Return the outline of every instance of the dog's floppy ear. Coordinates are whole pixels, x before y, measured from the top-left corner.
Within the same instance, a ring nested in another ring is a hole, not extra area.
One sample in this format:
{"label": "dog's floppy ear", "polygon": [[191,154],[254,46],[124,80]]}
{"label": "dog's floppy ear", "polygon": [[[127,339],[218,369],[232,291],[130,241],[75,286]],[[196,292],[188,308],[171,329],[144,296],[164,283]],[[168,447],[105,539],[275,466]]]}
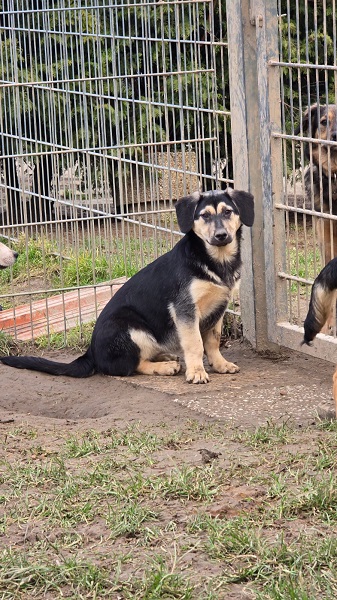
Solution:
{"label": "dog's floppy ear", "polygon": [[226,191],[237,208],[239,213],[241,222],[245,225],[249,227],[253,226],[254,220],[254,199],[253,195],[248,192],[243,191],[239,190],[234,190],[230,188],[227,188]]}
{"label": "dog's floppy ear", "polygon": [[196,208],[201,196],[200,192],[196,192],[188,196],[180,198],[177,202],[175,206],[178,222],[179,227],[182,232],[185,233],[189,232],[193,226],[195,212]]}
{"label": "dog's floppy ear", "polygon": [[315,103],[306,109],[303,114],[302,118],[302,122],[299,124],[294,132],[295,136],[299,134],[301,130],[301,123],[302,127],[304,133],[310,131],[309,123],[311,123],[311,132],[313,133],[317,129],[319,114],[321,112],[324,110],[324,106]]}

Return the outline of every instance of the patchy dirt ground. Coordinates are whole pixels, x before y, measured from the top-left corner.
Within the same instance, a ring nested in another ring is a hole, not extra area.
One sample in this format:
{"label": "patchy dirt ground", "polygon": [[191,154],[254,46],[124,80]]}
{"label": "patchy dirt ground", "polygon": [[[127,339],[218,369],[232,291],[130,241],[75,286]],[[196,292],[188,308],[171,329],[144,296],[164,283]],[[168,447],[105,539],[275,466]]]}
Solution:
{"label": "patchy dirt ground", "polygon": [[[223,375],[212,373],[210,384],[200,386],[188,385],[184,379],[183,371],[174,377],[148,377],[139,375],[127,378],[112,378],[98,375],[82,380],[52,376],[0,366],[2,388],[0,402],[0,422],[9,419],[34,423],[38,422],[49,427],[59,427],[70,421],[82,428],[130,423],[139,421],[149,426],[167,420],[173,425],[183,418],[206,417],[220,419],[230,425],[243,428],[256,427],[269,421],[284,420],[304,425],[316,418],[318,412],[333,409],[331,394],[332,364],[305,356],[300,353],[285,350],[281,358],[276,359],[264,358],[258,355],[244,342],[237,341],[223,351],[226,358],[240,366],[240,373],[233,375]],[[50,352],[43,355],[58,360],[70,361],[75,357],[69,352]]]}
{"label": "patchy dirt ground", "polygon": [[[78,380],[12,369],[1,365],[0,430],[0,550],[2,557],[0,588],[7,590],[3,598],[78,598],[210,600],[260,598],[291,598],[291,583],[277,594],[288,581],[290,553],[305,557],[304,547],[309,544],[317,552],[317,540],[337,533],[336,527],[322,522],[316,504],[304,517],[298,506],[300,476],[317,478],[321,487],[327,469],[334,469],[337,435],[330,432],[329,452],[323,453],[327,433],[319,428],[320,419],[333,410],[331,387],[333,365],[290,351],[277,360],[260,357],[245,343],[237,341],[224,351],[226,358],[240,365],[241,371],[234,375],[212,375],[209,385],[195,386],[186,384],[182,373],[172,378],[136,376],[127,379],[99,376]],[[317,597],[327,597],[323,583],[311,574],[308,581]],[[284,575],[280,566],[277,582],[264,576],[265,569],[272,563],[284,565]],[[74,357],[68,352],[45,352],[45,356],[67,361]],[[288,498],[284,492],[289,475]],[[275,585],[275,596],[269,591]],[[83,564],[87,574],[84,582]]]}

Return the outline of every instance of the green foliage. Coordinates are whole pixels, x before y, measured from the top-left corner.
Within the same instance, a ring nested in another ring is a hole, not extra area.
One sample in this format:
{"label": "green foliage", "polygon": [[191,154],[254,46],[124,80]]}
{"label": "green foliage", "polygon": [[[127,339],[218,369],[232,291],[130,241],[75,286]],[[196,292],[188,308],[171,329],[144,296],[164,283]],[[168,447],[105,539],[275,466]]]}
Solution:
{"label": "green foliage", "polygon": [[[310,279],[314,280],[322,266],[319,248],[307,250],[299,249],[296,247],[289,248],[289,254],[288,261],[291,275],[305,279]],[[296,294],[299,289],[300,293],[307,294],[308,287],[303,283],[291,282],[291,292]]]}
{"label": "green foliage", "polygon": [[[279,10],[282,16],[280,20],[281,46],[281,60],[286,62],[319,65],[334,65],[334,46],[333,42],[334,30],[333,8],[331,3],[308,3],[304,2],[294,3],[281,0]],[[330,101],[334,102],[334,72],[303,67],[299,69],[283,68],[283,81],[284,107],[287,133],[291,133],[293,127],[298,124],[301,110],[314,103],[320,98],[322,105]],[[328,98],[326,93],[328,89]]]}
{"label": "green foliage", "polygon": [[[69,246],[60,254],[57,244],[44,238],[27,238],[23,235],[19,239],[17,243],[12,245],[19,255],[17,261],[11,270],[7,269],[0,271],[0,282],[2,286],[10,283],[12,277],[15,284],[26,281],[28,272],[30,277],[38,276],[43,277],[55,288],[85,286],[107,281],[126,275],[131,276],[139,269],[137,258],[140,246],[139,240],[132,240],[124,253],[123,241],[114,240],[115,252],[111,253],[106,250],[104,239],[94,252],[87,247],[75,248]],[[151,260],[153,256],[150,250]]]}
{"label": "green foliage", "polygon": [[[182,105],[195,106],[196,95],[201,108],[208,107],[210,95],[216,100],[217,110],[228,109],[229,89],[227,54],[222,52],[219,43],[226,42],[226,2],[202,3],[153,2],[142,5],[116,4],[111,8],[98,1],[98,10],[85,10],[72,0],[68,3],[70,10],[64,10],[63,2],[55,0],[52,11],[44,13],[43,28],[39,11],[4,13],[2,26],[15,31],[15,36],[8,37],[5,28],[1,40],[3,55],[12,58],[2,62],[2,80],[23,83],[56,81],[70,78],[68,83],[54,83],[63,93],[51,95],[48,86],[20,86],[15,89],[15,102],[12,87],[4,88],[0,101],[2,113],[8,116],[3,125],[12,134],[19,134],[20,126],[17,109],[29,124],[31,141],[20,140],[25,152],[49,149],[42,140],[66,147],[86,148],[104,145],[111,157],[115,156],[114,146],[123,141],[123,156],[127,159],[142,151],[139,143],[199,137],[201,123],[189,111],[181,110]],[[278,8],[281,37],[281,61],[307,64],[334,65],[334,25],[333,2],[294,2],[279,0]],[[307,104],[317,100],[317,94],[325,100],[334,98],[334,72],[314,69],[287,69],[283,69],[283,105],[286,129],[289,134],[299,121],[300,113]],[[204,138],[213,137],[215,122],[207,117],[202,123]],[[217,133],[222,147],[229,119],[216,122]],[[170,73],[168,77],[152,76],[149,81],[144,75],[149,72],[149,62],[153,73]],[[39,114],[53,115],[40,124],[35,118],[37,109]],[[205,154],[211,154],[213,142],[205,142]],[[100,122],[105,121],[103,141]],[[39,0],[35,4],[37,9],[43,5]],[[166,96],[168,105],[162,104]],[[200,73],[194,72],[196,64]],[[208,44],[213,38],[216,44]],[[117,71],[122,77],[115,78]],[[31,47],[35,52],[26,52]]]}
{"label": "green foliage", "polygon": [[17,242],[12,244],[12,248],[18,252],[18,259],[11,269],[2,270],[0,273],[0,281],[3,291],[3,285],[10,282],[12,277],[17,282],[27,279],[27,266],[29,270],[30,277],[43,273],[45,269],[50,274],[58,270],[58,261],[56,255],[52,253],[56,251],[56,245],[54,248],[51,242],[45,239],[43,241],[30,238],[26,239],[23,234]]}
{"label": "green foliage", "polygon": [[90,343],[95,322],[91,323],[83,323],[79,326],[68,329],[65,336],[64,332],[54,333],[49,333],[49,335],[41,336],[34,340],[34,345],[40,350],[48,348],[51,348],[59,350],[69,347],[77,351],[82,351],[88,347]]}
{"label": "green foliage", "polygon": [[[134,4],[108,7],[98,2],[98,10],[89,10],[80,7],[72,0],[67,4],[71,10],[64,10],[64,2],[55,0],[52,11],[44,12],[43,25],[38,10],[7,13],[3,15],[3,26],[16,32],[9,39],[5,29],[1,39],[3,51],[11,59],[2,61],[1,79],[23,83],[55,81],[54,87],[62,93],[51,94],[48,86],[19,86],[15,91],[15,102],[12,88],[4,88],[0,101],[0,111],[8,116],[4,124],[10,134],[19,134],[20,126],[17,109],[29,124],[29,134],[20,143],[24,152],[36,152],[50,149],[50,143],[66,147],[84,148],[101,146],[112,147],[107,152],[112,158],[120,139],[127,148],[123,150],[124,157],[129,158],[141,152],[140,144],[162,139],[199,138],[200,123],[187,112],[181,110],[182,103],[194,107],[196,91],[200,105],[208,107],[210,94],[217,98],[218,109],[222,110],[229,97],[227,59],[218,50],[215,54],[216,68],[222,77],[216,82],[213,71],[214,51],[211,44],[205,44],[200,51],[196,43],[201,39],[210,40],[211,12],[214,8],[214,34],[217,41],[225,41],[225,1],[216,2],[213,6],[201,2],[191,8],[188,3],[156,2],[138,6]],[[204,118],[203,134],[206,138],[213,136],[214,121]],[[166,77],[151,77],[150,83],[144,76],[149,70],[150,61],[152,73],[171,73]],[[50,115],[42,124],[36,117],[37,110],[39,115]],[[219,120],[220,136],[224,136],[224,123]],[[193,73],[197,62],[200,74]],[[164,92],[168,102],[167,106],[163,105]],[[103,140],[101,120],[105,121]],[[42,6],[42,1],[38,0],[34,7]],[[127,77],[115,78],[116,72]],[[17,145],[13,138],[10,144]]]}
{"label": "green foliage", "polygon": [[18,349],[16,344],[14,340],[8,335],[2,331],[0,331],[0,354],[1,356],[13,354],[16,354]]}
{"label": "green foliage", "polygon": [[[70,287],[78,285],[89,285],[93,283],[94,276],[97,281],[105,281],[109,272],[109,263],[106,256],[97,254],[95,256],[87,250],[83,250],[74,260],[64,262],[62,270],[62,276],[65,287]],[[123,270],[118,268],[117,271],[121,271]],[[125,274],[125,271],[119,274]]]}

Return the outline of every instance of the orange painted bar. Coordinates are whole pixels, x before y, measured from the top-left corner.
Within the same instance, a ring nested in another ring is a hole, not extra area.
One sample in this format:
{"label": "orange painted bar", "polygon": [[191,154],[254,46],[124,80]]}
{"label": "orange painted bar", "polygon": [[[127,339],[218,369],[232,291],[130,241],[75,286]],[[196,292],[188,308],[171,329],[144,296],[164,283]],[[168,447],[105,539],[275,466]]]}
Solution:
{"label": "orange painted bar", "polygon": [[127,279],[119,278],[105,285],[89,288],[80,289],[53,296],[11,309],[0,311],[0,329],[9,335],[14,336],[17,340],[24,341],[33,340],[44,334],[60,332],[80,324],[88,323],[95,320],[106,304]]}

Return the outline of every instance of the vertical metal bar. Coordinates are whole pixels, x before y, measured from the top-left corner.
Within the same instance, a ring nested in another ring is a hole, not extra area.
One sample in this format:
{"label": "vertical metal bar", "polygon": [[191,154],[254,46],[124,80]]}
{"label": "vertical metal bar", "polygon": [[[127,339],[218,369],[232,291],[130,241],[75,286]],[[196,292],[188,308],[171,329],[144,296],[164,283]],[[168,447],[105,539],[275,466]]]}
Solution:
{"label": "vertical metal bar", "polygon": [[[255,197],[255,209],[258,214],[261,195],[251,180],[252,176],[252,166],[249,162],[248,153],[253,141],[258,141],[258,131],[253,138],[248,129],[248,117],[252,123],[257,123],[257,112],[256,79],[248,77],[254,68],[255,61],[253,57],[255,44],[255,30],[242,22],[244,17],[248,18],[248,1],[227,0],[227,18],[230,95],[233,163],[234,179],[234,187],[251,191]],[[241,314],[244,336],[256,347],[258,334],[255,316],[256,312],[253,271],[252,254],[253,237],[251,230],[245,230],[242,248],[243,267],[240,294],[241,302]],[[248,85],[252,94],[255,88],[255,98],[251,99],[250,106],[247,100],[247,89]],[[255,142],[254,156],[259,157],[259,149]],[[248,58],[244,59],[245,47],[248,51]],[[251,119],[255,104],[255,119]]]}
{"label": "vertical metal bar", "polygon": [[280,81],[278,68],[269,66],[270,61],[277,61],[279,57],[277,1],[273,0],[264,1],[260,0],[255,0],[254,5],[257,46],[257,74],[260,126],[260,141],[264,237],[265,281],[266,310],[268,339],[277,343],[276,333],[276,321],[286,319],[287,305],[286,284],[280,278],[276,280],[276,273],[283,270],[285,266],[285,231],[284,216],[281,211],[274,211],[275,202],[282,202],[283,194],[282,146],[280,138],[271,137],[271,132],[281,132]]}

